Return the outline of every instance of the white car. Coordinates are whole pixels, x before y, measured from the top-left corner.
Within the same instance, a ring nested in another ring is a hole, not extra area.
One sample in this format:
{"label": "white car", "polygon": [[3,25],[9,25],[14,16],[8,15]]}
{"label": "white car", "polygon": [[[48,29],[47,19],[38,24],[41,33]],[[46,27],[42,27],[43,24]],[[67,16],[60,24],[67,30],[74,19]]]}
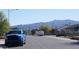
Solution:
{"label": "white car", "polygon": [[39,36],[44,36],[44,31],[36,31],[36,33],[35,34]]}

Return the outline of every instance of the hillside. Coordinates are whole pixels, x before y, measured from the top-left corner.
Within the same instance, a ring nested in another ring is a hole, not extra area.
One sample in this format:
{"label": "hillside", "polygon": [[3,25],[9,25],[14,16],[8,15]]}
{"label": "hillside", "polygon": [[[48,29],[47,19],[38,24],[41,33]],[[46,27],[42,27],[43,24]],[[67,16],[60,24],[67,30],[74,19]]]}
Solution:
{"label": "hillside", "polygon": [[20,28],[24,30],[29,30],[30,28],[30,30],[34,29],[38,29],[42,24],[47,24],[52,28],[59,29],[65,26],[70,26],[71,25],[78,24],[79,22],[78,21],[68,20],[52,20],[54,21],[46,22],[42,22],[31,24],[27,24],[21,25],[11,26],[14,27]]}

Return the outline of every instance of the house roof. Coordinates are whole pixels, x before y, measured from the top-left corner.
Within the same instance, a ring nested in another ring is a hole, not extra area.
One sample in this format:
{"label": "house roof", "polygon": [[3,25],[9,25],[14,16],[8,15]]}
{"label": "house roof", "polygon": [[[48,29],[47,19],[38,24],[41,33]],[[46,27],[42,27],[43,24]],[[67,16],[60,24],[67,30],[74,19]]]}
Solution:
{"label": "house roof", "polygon": [[60,30],[67,29],[73,29],[77,27],[79,27],[79,24],[73,24],[75,25],[66,26],[61,28]]}

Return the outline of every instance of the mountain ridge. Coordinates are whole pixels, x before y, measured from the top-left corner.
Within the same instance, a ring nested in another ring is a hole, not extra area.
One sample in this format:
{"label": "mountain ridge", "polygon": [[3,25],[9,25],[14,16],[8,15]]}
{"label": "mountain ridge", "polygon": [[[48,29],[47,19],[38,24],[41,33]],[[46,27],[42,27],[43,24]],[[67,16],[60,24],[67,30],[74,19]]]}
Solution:
{"label": "mountain ridge", "polygon": [[68,19],[64,20],[55,20],[47,22],[42,22],[30,24],[18,25],[12,26],[10,27],[15,27],[20,28],[24,30],[30,30],[35,29],[39,29],[39,27],[43,24],[48,24],[51,28],[58,29],[59,29],[65,26],[70,26],[71,25],[78,24],[79,22],[79,21],[69,20],[71,19]]}

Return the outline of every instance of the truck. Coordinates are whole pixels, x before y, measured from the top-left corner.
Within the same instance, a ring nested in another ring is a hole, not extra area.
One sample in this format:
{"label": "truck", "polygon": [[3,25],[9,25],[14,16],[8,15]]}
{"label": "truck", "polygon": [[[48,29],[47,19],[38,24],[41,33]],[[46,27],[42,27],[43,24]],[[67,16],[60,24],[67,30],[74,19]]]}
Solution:
{"label": "truck", "polygon": [[24,30],[11,30],[5,34],[5,46],[11,47],[9,46],[15,46],[19,45],[20,46],[24,46],[22,45],[26,43],[26,36],[23,31]]}

